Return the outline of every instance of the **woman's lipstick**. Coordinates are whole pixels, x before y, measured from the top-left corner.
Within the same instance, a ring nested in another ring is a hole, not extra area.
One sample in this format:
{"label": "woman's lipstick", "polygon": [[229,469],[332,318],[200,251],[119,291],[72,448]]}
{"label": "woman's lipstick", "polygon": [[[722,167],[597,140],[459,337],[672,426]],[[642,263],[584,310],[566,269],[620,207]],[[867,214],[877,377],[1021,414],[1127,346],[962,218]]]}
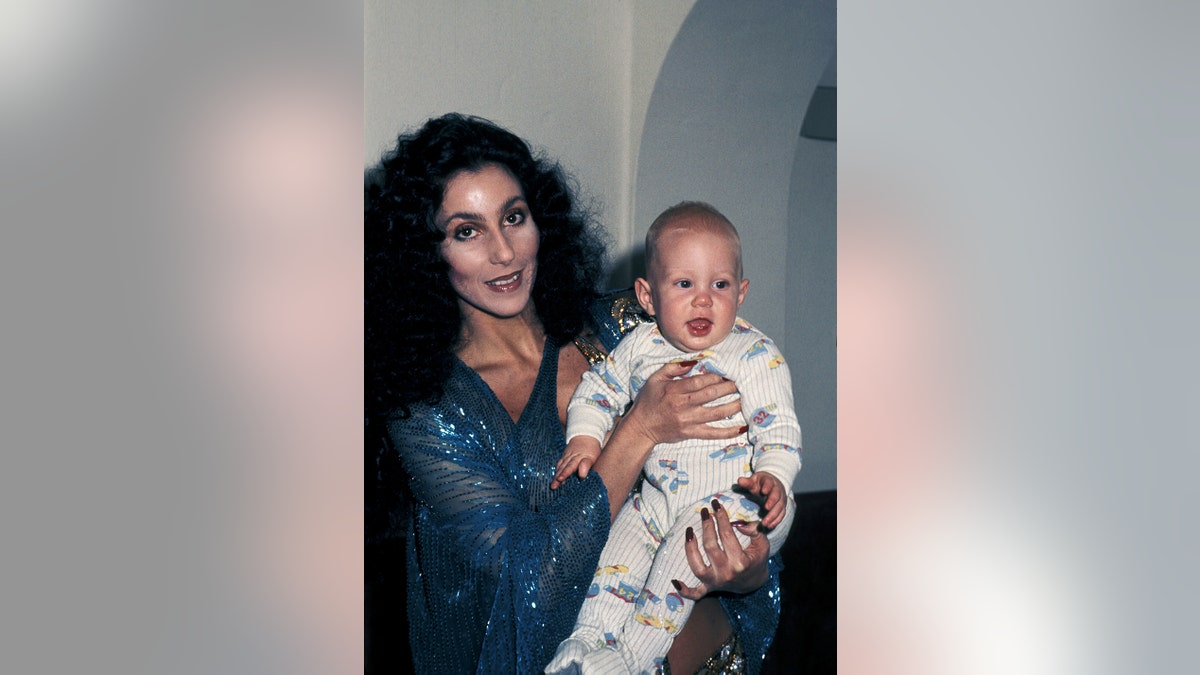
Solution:
{"label": "woman's lipstick", "polygon": [[521,270],[513,274],[487,281],[484,283],[492,290],[499,293],[506,293],[514,291],[520,287],[523,271]]}

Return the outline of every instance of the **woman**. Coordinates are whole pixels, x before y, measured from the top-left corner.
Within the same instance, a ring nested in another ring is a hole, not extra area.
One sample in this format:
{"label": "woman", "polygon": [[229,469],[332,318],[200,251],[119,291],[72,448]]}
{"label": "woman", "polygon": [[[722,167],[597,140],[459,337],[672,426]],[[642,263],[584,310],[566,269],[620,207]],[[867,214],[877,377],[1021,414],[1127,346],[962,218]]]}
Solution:
{"label": "woman", "polygon": [[[673,380],[688,369],[674,364],[657,372],[611,435],[591,474],[552,491],[549,487],[562,448],[566,403],[597,348],[612,348],[630,314],[596,312],[595,288],[602,270],[603,249],[589,218],[578,209],[559,168],[532,156],[524,141],[484,120],[453,114],[431,120],[414,134],[402,136],[366,191],[368,396],[369,424],[386,442],[378,462],[383,494],[409,488],[411,512],[408,540],[408,622],[417,672],[540,672],[572,626],[614,516],[633,486],[653,445],[690,437],[731,438],[738,430],[711,428],[706,423],[733,413],[737,403],[709,408],[702,406],[736,390],[732,383],[712,375]],[[714,653],[737,658],[742,650],[752,673],[760,664],[778,618],[777,572],[766,560],[766,538],[753,532],[751,545],[741,550],[724,514],[716,514],[699,537],[712,564],[705,568],[694,542],[690,557],[702,586],[684,591],[701,602],[668,657],[676,672],[692,672]],[[718,545],[717,530],[727,531],[725,550]],[[748,593],[714,598],[714,592]]]}

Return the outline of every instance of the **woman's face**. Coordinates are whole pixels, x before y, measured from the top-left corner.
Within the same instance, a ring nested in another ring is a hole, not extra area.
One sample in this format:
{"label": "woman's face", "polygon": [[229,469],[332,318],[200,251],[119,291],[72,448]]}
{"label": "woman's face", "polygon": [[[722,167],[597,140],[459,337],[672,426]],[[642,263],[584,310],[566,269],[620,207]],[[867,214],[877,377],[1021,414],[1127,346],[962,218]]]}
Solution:
{"label": "woman's face", "polygon": [[436,224],[446,235],[440,246],[442,255],[449,265],[451,282],[466,316],[473,310],[495,317],[506,318],[518,315],[528,307],[536,274],[539,233],[520,185],[508,170],[496,164],[489,164],[476,171],[460,171],[447,182],[441,207],[436,216]]}

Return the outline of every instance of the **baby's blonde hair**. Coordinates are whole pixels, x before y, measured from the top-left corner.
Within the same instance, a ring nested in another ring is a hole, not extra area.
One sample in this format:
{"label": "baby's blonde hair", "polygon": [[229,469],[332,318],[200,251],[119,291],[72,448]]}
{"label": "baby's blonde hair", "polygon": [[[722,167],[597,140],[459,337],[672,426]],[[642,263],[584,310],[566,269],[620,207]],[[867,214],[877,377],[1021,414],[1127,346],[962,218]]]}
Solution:
{"label": "baby's blonde hair", "polygon": [[658,241],[665,232],[673,230],[688,230],[713,232],[727,236],[734,249],[737,277],[742,278],[742,261],[740,237],[732,222],[712,205],[701,201],[683,201],[663,211],[653,222],[647,232],[645,240],[645,262],[647,276],[650,276],[655,262]]}

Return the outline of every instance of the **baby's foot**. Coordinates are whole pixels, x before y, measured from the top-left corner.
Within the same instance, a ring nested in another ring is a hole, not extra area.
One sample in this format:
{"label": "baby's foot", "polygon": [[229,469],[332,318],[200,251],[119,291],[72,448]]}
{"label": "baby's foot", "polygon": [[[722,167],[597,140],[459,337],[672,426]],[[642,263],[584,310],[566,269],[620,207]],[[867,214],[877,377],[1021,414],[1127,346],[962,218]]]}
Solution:
{"label": "baby's foot", "polygon": [[580,664],[586,654],[595,648],[587,641],[577,637],[572,637],[563,641],[559,646],[550,664],[546,666],[545,671],[546,675],[578,675],[580,671]]}
{"label": "baby's foot", "polygon": [[580,662],[579,671],[582,675],[623,675],[631,672],[629,666],[615,647],[605,647],[591,651],[584,656]]}

